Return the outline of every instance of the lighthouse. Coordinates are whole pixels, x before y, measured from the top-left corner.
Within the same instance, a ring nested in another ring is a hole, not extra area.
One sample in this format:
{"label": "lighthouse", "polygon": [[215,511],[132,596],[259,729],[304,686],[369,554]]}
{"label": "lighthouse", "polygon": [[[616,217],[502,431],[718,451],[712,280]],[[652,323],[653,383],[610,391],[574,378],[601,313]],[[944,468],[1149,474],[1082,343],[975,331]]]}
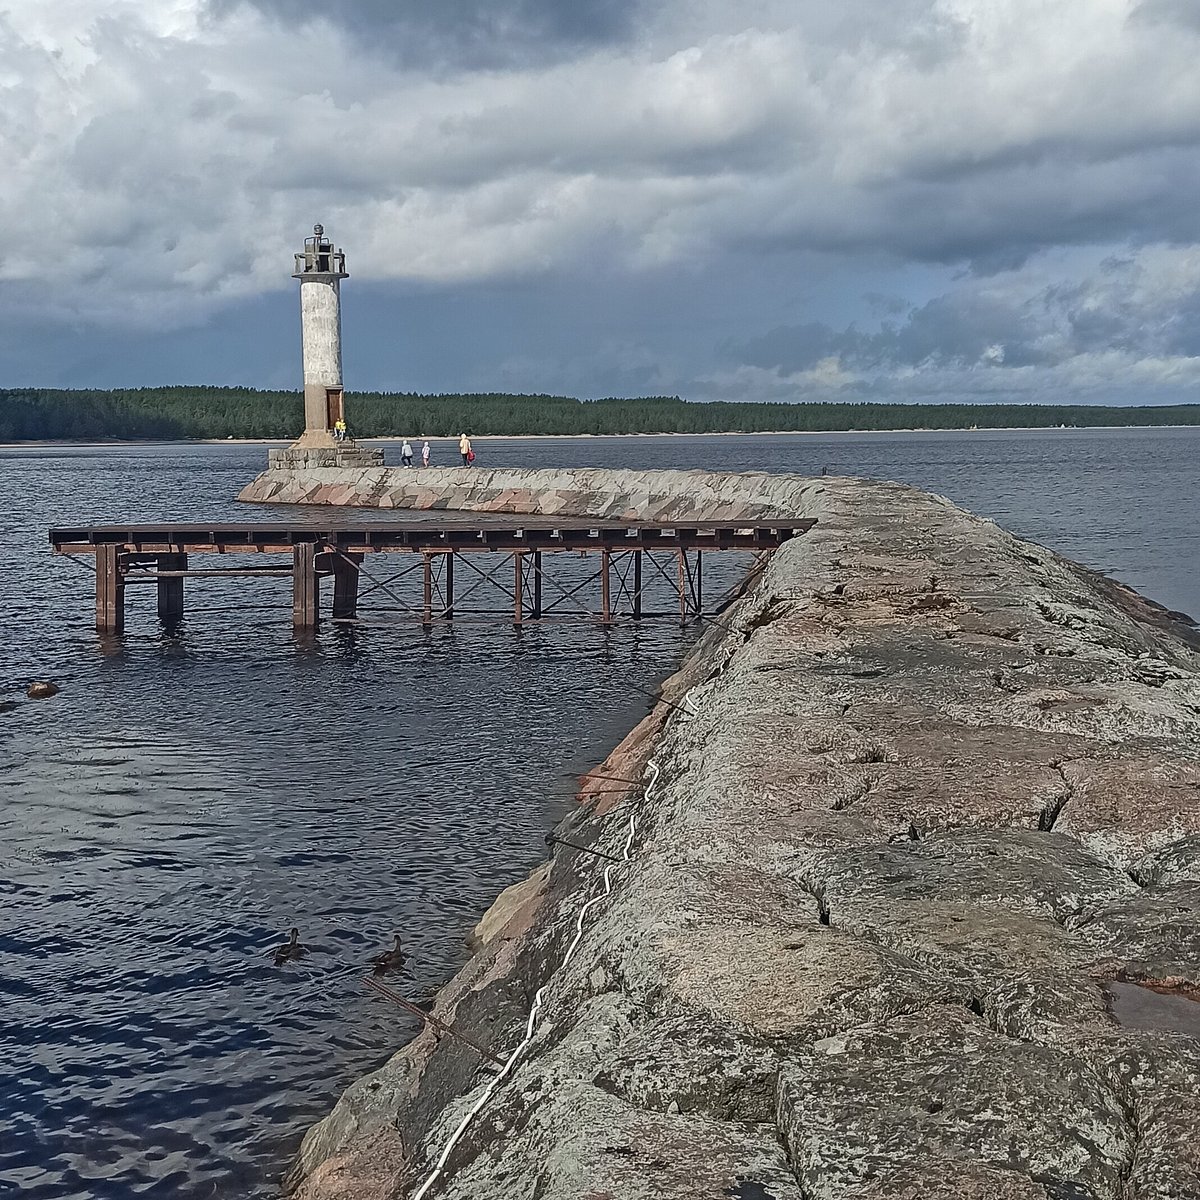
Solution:
{"label": "lighthouse", "polygon": [[338,438],[339,423],[346,420],[342,373],[340,284],[347,276],[345,253],[328,239],[320,223],[305,240],[303,250],[295,254],[294,278],[300,281],[300,298],[305,429],[301,437],[286,450],[269,453],[273,466],[382,466],[382,451],[358,448],[349,436]]}

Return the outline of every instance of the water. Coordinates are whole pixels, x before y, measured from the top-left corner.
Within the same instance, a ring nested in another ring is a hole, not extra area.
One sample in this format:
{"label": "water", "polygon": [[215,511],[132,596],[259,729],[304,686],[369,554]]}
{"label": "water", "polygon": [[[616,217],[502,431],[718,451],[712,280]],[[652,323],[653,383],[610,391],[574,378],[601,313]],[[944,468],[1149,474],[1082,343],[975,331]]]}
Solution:
{"label": "water", "polygon": [[1120,1025],[1129,1028],[1187,1035],[1192,1038],[1200,1037],[1200,1002],[1192,991],[1161,985],[1143,985],[1119,981],[1114,981],[1105,985],[1110,1011],[1115,1021]]}
{"label": "water", "polygon": [[[425,635],[409,624],[326,629],[313,641],[292,638],[286,582],[189,582],[187,624],[169,637],[154,620],[152,591],[130,593],[128,634],[104,641],[90,629],[90,578],[45,551],[47,526],[109,521],[274,519],[280,514],[230,502],[266,456],[261,446],[0,448],[0,504],[10,517],[0,556],[0,597],[7,619],[0,682],[0,1100],[0,1197],[270,1197],[305,1127],[326,1112],[342,1088],[415,1032],[411,1020],[361,988],[362,963],[401,931],[414,961],[401,986],[413,998],[430,993],[463,961],[462,938],[498,890],[542,858],[544,834],[571,801],[569,778],[601,758],[645,709],[638,692],[671,670],[686,641],[671,623],[603,630],[579,624],[512,629],[466,623]],[[1200,612],[1200,557],[1189,521],[1200,480],[1200,430],[479,441],[480,464],[666,466],[843,472],[898,478],[934,489],[1136,586],[1173,608]],[[266,953],[295,923],[313,952],[301,963],[276,969]],[[55,678],[64,692],[50,701],[23,702],[22,687],[33,678]]]}

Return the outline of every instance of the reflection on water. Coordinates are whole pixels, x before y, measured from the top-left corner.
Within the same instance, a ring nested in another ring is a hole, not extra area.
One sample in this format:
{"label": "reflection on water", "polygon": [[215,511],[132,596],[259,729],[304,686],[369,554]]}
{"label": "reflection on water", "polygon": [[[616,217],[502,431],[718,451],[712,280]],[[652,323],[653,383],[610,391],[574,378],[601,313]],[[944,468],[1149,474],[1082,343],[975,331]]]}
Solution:
{"label": "reflection on water", "polygon": [[1129,1028],[1181,1034],[1194,1038],[1200,1036],[1200,997],[1189,991],[1158,985],[1144,985],[1119,981],[1115,981],[1105,985],[1111,1013],[1118,1024]]}
{"label": "reflection on water", "polygon": [[[286,581],[189,582],[188,620],[170,637],[153,618],[153,590],[130,592],[128,635],[100,640],[90,629],[90,577],[44,550],[48,525],[114,521],[278,519],[279,511],[240,508],[229,501],[266,455],[260,446],[0,450],[0,499],[16,534],[0,551],[0,598],[9,622],[0,678],[0,983],[5,1021],[0,1026],[0,1193],[42,1198],[269,1196],[305,1125],[325,1113],[340,1089],[414,1032],[411,1020],[361,988],[363,963],[401,931],[413,959],[402,986],[414,996],[434,989],[463,961],[462,938],[491,898],[544,854],[543,836],[571,798],[570,775],[599,759],[645,709],[640,693],[674,666],[685,640],[671,623],[603,630],[575,623],[514,630],[466,623],[426,635],[413,625],[328,628],[306,643],[291,636]],[[480,442],[481,462],[817,470],[897,477],[933,488],[1134,584],[1171,606],[1200,610],[1194,533],[1185,520],[1196,491],[1200,430],[879,436],[590,439]],[[312,954],[278,969],[267,953],[295,923]],[[37,677],[57,679],[63,694],[39,703],[21,701],[20,686]],[[722,584],[705,565],[712,596]]]}
{"label": "reflection on water", "polygon": [[[187,630],[172,644],[142,622],[132,626],[122,652],[90,661],[82,644],[56,650],[70,676],[60,697],[10,713],[0,751],[0,831],[9,861],[0,937],[6,1004],[2,1051],[16,1078],[3,1100],[17,1132],[0,1142],[0,1182],[40,1197],[112,1195],[268,1195],[303,1123],[318,1117],[340,1088],[414,1031],[408,1017],[364,993],[360,980],[366,960],[401,931],[413,960],[404,985],[413,995],[431,991],[462,961],[462,938],[494,893],[532,866],[572,790],[569,780],[619,736],[645,704],[625,681],[649,687],[680,651],[679,629],[604,632],[567,625],[525,632],[465,627],[422,636],[409,629],[330,631],[311,651],[293,644],[282,612],[238,628],[209,613],[193,649]],[[301,928],[310,957],[279,970],[265,953],[293,923]]]}

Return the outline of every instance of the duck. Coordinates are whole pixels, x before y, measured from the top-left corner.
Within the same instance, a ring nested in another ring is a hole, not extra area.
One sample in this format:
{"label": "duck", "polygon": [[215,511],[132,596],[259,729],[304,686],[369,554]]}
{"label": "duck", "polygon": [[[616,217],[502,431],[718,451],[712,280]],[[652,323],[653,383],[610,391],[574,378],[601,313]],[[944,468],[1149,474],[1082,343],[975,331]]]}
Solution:
{"label": "duck", "polygon": [[266,953],[273,954],[275,966],[279,966],[291,961],[296,961],[308,955],[308,948],[298,942],[298,927],[292,927],[290,931],[290,941],[278,946]]}
{"label": "duck", "polygon": [[374,956],[370,960],[377,974],[382,974],[388,971],[401,969],[407,961],[408,957],[401,948],[401,936],[397,933],[394,937],[394,947]]}

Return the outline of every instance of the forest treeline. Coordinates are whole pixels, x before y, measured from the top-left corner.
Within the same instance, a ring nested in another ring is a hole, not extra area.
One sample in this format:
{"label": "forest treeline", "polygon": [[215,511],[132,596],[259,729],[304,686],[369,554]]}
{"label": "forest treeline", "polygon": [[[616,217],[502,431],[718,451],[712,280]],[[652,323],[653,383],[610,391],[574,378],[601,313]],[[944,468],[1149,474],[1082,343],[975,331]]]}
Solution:
{"label": "forest treeline", "polygon": [[[688,402],[674,396],[585,401],[550,395],[378,393],[347,393],[350,433],[355,436],[448,437],[466,431],[475,435],[597,434],[922,429],[1200,424],[1200,404],[1154,407],[1117,407],[1068,405]],[[298,435],[304,423],[299,392],[207,387],[165,387],[115,390],[0,389],[0,441],[53,440],[244,438],[290,439]]]}

